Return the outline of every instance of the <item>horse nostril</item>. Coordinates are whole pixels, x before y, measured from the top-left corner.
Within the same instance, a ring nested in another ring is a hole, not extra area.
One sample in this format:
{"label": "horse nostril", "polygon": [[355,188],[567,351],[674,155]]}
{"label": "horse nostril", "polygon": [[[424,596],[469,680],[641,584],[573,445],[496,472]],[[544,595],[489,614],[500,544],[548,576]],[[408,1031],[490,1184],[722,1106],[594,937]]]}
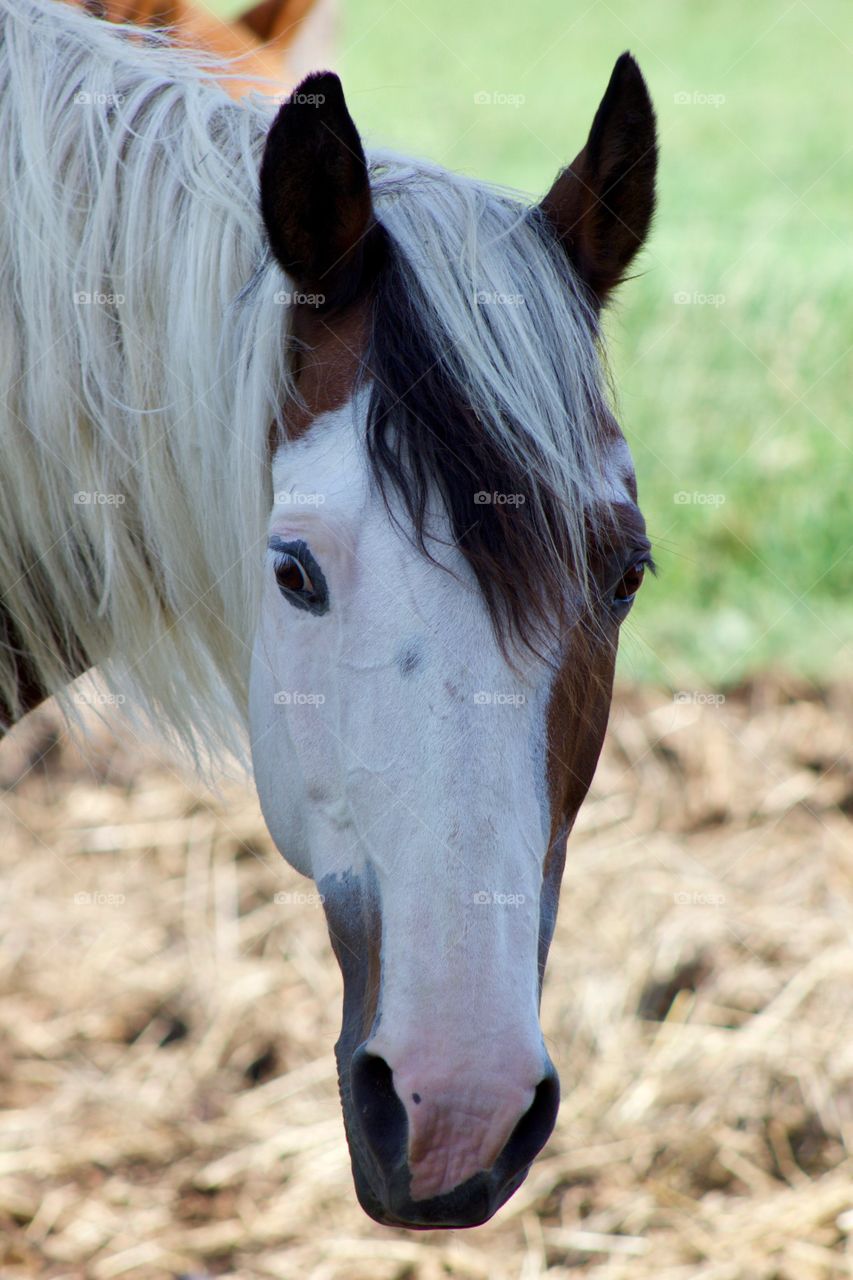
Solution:
{"label": "horse nostril", "polygon": [[516,1125],[499,1158],[499,1164],[509,1171],[516,1172],[530,1165],[550,1136],[558,1115],[560,1097],[559,1080],[553,1066],[549,1066],[548,1072],[536,1088],[534,1100]]}
{"label": "horse nostril", "polygon": [[404,1106],[394,1088],[392,1070],[384,1059],[359,1048],[353,1056],[351,1072],[351,1088],[354,1107],[360,1122],[363,1135],[381,1168],[388,1170],[395,1168],[405,1157],[407,1137],[407,1118]]}

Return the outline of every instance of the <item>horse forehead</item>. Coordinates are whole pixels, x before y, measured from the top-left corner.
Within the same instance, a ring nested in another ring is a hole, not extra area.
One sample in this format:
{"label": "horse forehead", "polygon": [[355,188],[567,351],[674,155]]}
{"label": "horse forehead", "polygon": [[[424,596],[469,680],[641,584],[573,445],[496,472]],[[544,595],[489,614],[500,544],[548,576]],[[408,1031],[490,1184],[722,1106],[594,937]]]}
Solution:
{"label": "horse forehead", "polygon": [[279,445],[272,462],[273,506],[269,532],[284,535],[289,533],[353,547],[369,495],[368,476],[356,428],[357,419],[367,408],[361,402],[367,390],[344,400],[339,406],[322,412],[313,418],[302,433],[288,438]]}

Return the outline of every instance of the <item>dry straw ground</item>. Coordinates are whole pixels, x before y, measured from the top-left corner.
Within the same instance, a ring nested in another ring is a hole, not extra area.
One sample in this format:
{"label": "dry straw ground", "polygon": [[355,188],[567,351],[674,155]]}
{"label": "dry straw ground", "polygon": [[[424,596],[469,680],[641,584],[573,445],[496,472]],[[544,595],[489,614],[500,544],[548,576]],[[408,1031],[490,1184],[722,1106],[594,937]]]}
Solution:
{"label": "dry straw ground", "polygon": [[310,886],[287,870],[270,846],[251,796],[235,788],[214,801],[142,752],[104,740],[87,765],[46,714],[25,725],[2,750],[0,1041],[0,1275],[92,1278],[202,1276],[377,1280],[588,1276],[607,1280],[821,1280],[853,1274],[853,764],[849,736],[853,691],[842,686],[818,695],[767,682],[729,695],[724,705],[630,691],[617,700],[606,755],[572,844],[544,1001],[544,1026],[565,1089],[558,1130],[521,1191],[489,1226],[472,1232],[411,1234],[378,1228],[361,1215],[352,1190],[332,1065],[341,987]]}

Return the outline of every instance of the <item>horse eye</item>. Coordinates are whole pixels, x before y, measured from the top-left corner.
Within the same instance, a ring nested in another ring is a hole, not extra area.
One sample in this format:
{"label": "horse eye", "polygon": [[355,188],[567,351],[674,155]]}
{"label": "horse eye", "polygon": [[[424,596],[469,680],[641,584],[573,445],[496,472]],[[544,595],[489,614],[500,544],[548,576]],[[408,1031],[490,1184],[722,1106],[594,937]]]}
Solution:
{"label": "horse eye", "polygon": [[274,569],[276,582],[283,597],[293,606],[317,614],[327,613],[329,606],[328,590],[324,575],[306,543],[301,540],[286,542],[275,535],[269,539],[269,549],[275,554]]}
{"label": "horse eye", "polygon": [[631,603],[643,582],[648,561],[640,560],[631,565],[623,574],[616,586],[614,600],[617,605],[626,605]]}
{"label": "horse eye", "polygon": [[313,584],[303,565],[292,554],[284,554],[278,560],[275,567],[276,580],[281,590],[289,592],[303,592],[310,595],[313,591]]}

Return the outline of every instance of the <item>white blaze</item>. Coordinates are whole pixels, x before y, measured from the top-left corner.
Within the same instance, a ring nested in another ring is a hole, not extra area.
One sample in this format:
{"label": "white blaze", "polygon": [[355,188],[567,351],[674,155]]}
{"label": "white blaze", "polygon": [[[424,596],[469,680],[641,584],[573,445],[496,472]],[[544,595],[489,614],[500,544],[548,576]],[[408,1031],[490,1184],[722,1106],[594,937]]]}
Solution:
{"label": "white blaze", "polygon": [[374,869],[382,917],[382,985],[377,1034],[367,1047],[387,1060],[409,1118],[412,1195],[419,1198],[440,1194],[492,1163],[532,1098],[546,1062],[538,1020],[538,940],[540,884],[550,825],[546,779],[545,723],[552,673],[545,663],[520,654],[514,671],[499,650],[485,605],[465,561],[449,540],[446,516],[433,527],[451,544],[430,547],[453,574],[430,562],[395,526],[369,477],[358,434],[359,405],[352,404],[317,420],[305,437],[280,449],[274,464],[275,505],[269,531],[280,539],[305,541],[328,582],[330,610],[321,617],[292,607],[278,592],[270,561],[253,663],[251,714],[255,776],[268,827],[287,860],[315,879]]}

